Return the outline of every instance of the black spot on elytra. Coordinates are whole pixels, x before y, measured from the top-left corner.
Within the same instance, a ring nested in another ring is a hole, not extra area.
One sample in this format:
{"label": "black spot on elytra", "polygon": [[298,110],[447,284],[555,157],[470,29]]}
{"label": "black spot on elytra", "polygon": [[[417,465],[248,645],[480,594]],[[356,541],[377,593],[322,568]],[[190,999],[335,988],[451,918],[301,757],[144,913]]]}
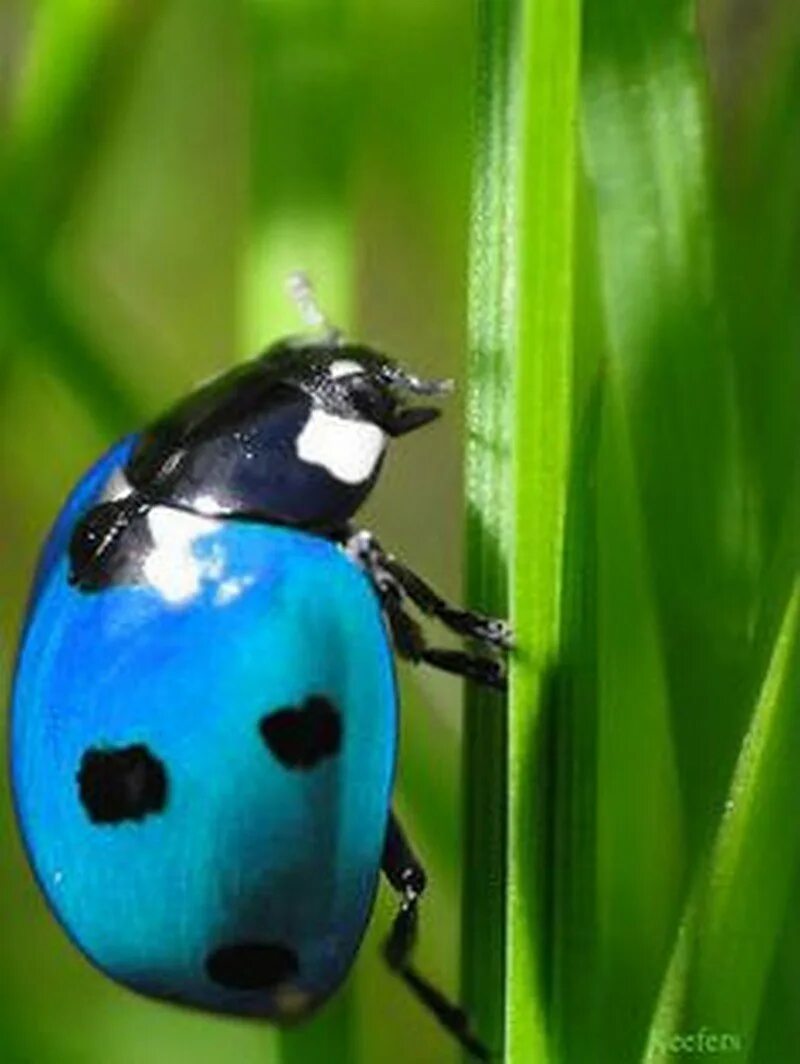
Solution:
{"label": "black spot on elytra", "polygon": [[84,753],[77,776],[79,796],[90,820],[97,824],[115,824],[125,821],[140,821],[148,815],[161,812],[166,804],[168,784],[164,765],[143,743],[115,749],[91,748]]}
{"label": "black spot on elytra", "polygon": [[341,746],[342,732],[341,716],[329,699],[320,695],[312,695],[306,699],[302,707],[284,707],[266,715],[259,721],[259,731],[267,746],[279,761],[287,768],[305,770],[311,769],[322,760],[337,754]]}
{"label": "black spot on elytra", "polygon": [[293,950],[280,943],[243,942],[218,948],[206,957],[205,966],[209,978],[219,985],[232,990],[253,990],[274,988],[299,973],[298,957]]}
{"label": "black spot on elytra", "polygon": [[91,508],[76,524],[69,545],[69,583],[85,592],[97,592],[113,586],[135,584],[143,582],[143,562],[154,546],[146,518],[148,507],[135,494],[119,500],[101,503]]}

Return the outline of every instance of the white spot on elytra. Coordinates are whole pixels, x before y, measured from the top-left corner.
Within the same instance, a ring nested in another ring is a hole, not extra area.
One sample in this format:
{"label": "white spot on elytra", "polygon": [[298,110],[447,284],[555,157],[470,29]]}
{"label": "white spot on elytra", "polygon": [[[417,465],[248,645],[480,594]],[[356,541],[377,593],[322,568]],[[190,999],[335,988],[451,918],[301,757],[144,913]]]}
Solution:
{"label": "white spot on elytra", "polygon": [[296,443],[298,457],[309,464],[322,466],[337,479],[348,484],[357,484],[366,480],[373,472],[383,452],[387,438],[379,427],[369,422],[342,418],[314,408]]}
{"label": "white spot on elytra", "polygon": [[169,603],[184,603],[198,594],[203,579],[218,579],[224,569],[224,557],[220,548],[216,545],[207,558],[197,558],[193,549],[198,540],[213,533],[220,526],[218,521],[168,507],[156,506],[148,513],[147,522],[154,545],[143,562],[143,571],[147,580]]}
{"label": "white spot on elytra", "polygon": [[235,600],[249,587],[255,582],[253,576],[245,576],[237,578],[232,577],[223,581],[219,584],[214,597],[214,601],[215,605],[225,605]]}
{"label": "white spot on elytra", "polygon": [[363,372],[363,367],[358,363],[352,360],[343,359],[332,362],[329,367],[329,374],[334,379]]}

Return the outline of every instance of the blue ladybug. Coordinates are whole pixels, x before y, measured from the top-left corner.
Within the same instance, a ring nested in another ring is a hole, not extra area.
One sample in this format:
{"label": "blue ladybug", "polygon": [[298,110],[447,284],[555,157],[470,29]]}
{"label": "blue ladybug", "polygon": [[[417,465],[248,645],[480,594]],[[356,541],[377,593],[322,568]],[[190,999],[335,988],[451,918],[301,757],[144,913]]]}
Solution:
{"label": "blue ladybug", "polygon": [[[337,989],[351,966],[371,913],[381,871],[399,895],[399,910],[385,945],[385,957],[428,1008],[477,1056],[486,1055],[461,1013],[413,969],[411,955],[425,875],[391,809],[397,741],[398,696],[392,652],[503,689],[501,654],[509,639],[505,623],[451,606],[351,520],[376,483],[389,441],[430,423],[440,411],[407,400],[444,393],[444,383],[419,380],[376,351],[329,331],[318,339],[286,339],[191,394],[144,431],[115,444],[80,481],[58,516],[40,558],[19,653],[13,697],[11,736],[13,791],[19,825],[35,876],[55,916],[78,948],[108,976],[144,994],[218,1012],[261,1017],[286,1025],[308,1015]],[[493,651],[480,655],[429,647],[408,603]]]}

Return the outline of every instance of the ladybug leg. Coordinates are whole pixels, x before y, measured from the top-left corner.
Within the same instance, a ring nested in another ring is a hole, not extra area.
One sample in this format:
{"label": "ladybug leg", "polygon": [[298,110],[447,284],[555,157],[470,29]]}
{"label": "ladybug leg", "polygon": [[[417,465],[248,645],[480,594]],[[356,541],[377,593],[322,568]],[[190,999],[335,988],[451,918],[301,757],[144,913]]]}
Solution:
{"label": "ladybug leg", "polygon": [[462,609],[449,603],[421,577],[391,555],[385,552],[373,535],[366,531],[359,531],[349,537],[346,544],[347,550],[378,580],[382,577],[391,577],[399,588],[425,614],[435,618],[456,634],[473,639],[495,650],[510,650],[513,645],[512,631],[507,621],[474,611]]}
{"label": "ladybug leg", "polygon": [[436,668],[465,678],[504,693],[508,686],[506,677],[498,663],[490,659],[469,655],[463,652],[440,648],[426,648],[421,655],[421,660]]}
{"label": "ladybug leg", "polygon": [[389,584],[379,590],[397,653],[402,657],[415,663],[424,662],[439,669],[452,673],[502,692],[507,689],[507,680],[501,663],[492,658],[478,655],[472,655],[462,651],[429,647],[419,624],[403,608],[402,597],[395,585]]}
{"label": "ladybug leg", "polygon": [[[510,631],[504,622],[450,607],[418,577],[384,553],[370,532],[358,532],[346,541],[346,550],[368,573],[380,597],[397,652],[400,656],[416,663],[422,662],[500,691],[506,691],[507,683],[502,663],[493,658],[450,649],[429,647],[419,623],[405,610],[406,595],[429,615],[440,617],[444,611],[450,619],[459,618],[448,626],[463,635],[475,635],[478,626],[484,633],[483,641],[497,648],[510,646]],[[488,637],[492,633],[492,642]]]}
{"label": "ladybug leg", "polygon": [[454,633],[473,639],[493,649],[508,650],[513,646],[511,627],[505,620],[487,616],[481,613],[456,607],[446,601],[422,578],[390,555],[384,555],[384,565],[409,597],[423,613],[436,618]]}
{"label": "ladybug leg", "polygon": [[382,864],[383,871],[391,885],[400,895],[400,906],[383,947],[384,956],[391,970],[402,979],[414,995],[476,1060],[486,1061],[490,1059],[488,1051],[471,1031],[466,1012],[453,1003],[417,971],[410,962],[417,936],[419,900],[426,886],[426,874],[410,847],[396,817],[392,813],[389,820]]}

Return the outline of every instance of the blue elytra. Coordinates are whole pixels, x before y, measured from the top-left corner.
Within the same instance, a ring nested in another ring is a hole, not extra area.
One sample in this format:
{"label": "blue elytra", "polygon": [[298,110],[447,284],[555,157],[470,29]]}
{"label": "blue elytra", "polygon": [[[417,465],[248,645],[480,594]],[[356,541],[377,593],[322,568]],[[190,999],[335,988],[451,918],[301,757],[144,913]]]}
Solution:
{"label": "blue elytra", "polygon": [[[118,443],[85,475],[62,508],[42,552],[21,641],[13,695],[11,735],[13,793],[18,820],[34,874],[54,914],[81,952],[110,977],[144,994],[217,1011],[290,1023],[314,1011],[345,978],[369,920],[381,870],[402,899],[385,951],[392,967],[408,976],[419,897],[426,879],[391,811],[399,710],[392,651],[502,688],[505,677],[496,658],[430,648],[406,608],[408,599],[458,632],[502,650],[509,634],[501,623],[448,605],[350,521],[375,484],[388,442],[433,420],[439,410],[407,404],[408,396],[441,394],[442,383],[421,381],[371,349],[329,336],[317,341],[283,340],[259,358],[196,391],[147,429]],[[412,989],[467,1046],[482,1055],[465,1024],[412,985]]]}

